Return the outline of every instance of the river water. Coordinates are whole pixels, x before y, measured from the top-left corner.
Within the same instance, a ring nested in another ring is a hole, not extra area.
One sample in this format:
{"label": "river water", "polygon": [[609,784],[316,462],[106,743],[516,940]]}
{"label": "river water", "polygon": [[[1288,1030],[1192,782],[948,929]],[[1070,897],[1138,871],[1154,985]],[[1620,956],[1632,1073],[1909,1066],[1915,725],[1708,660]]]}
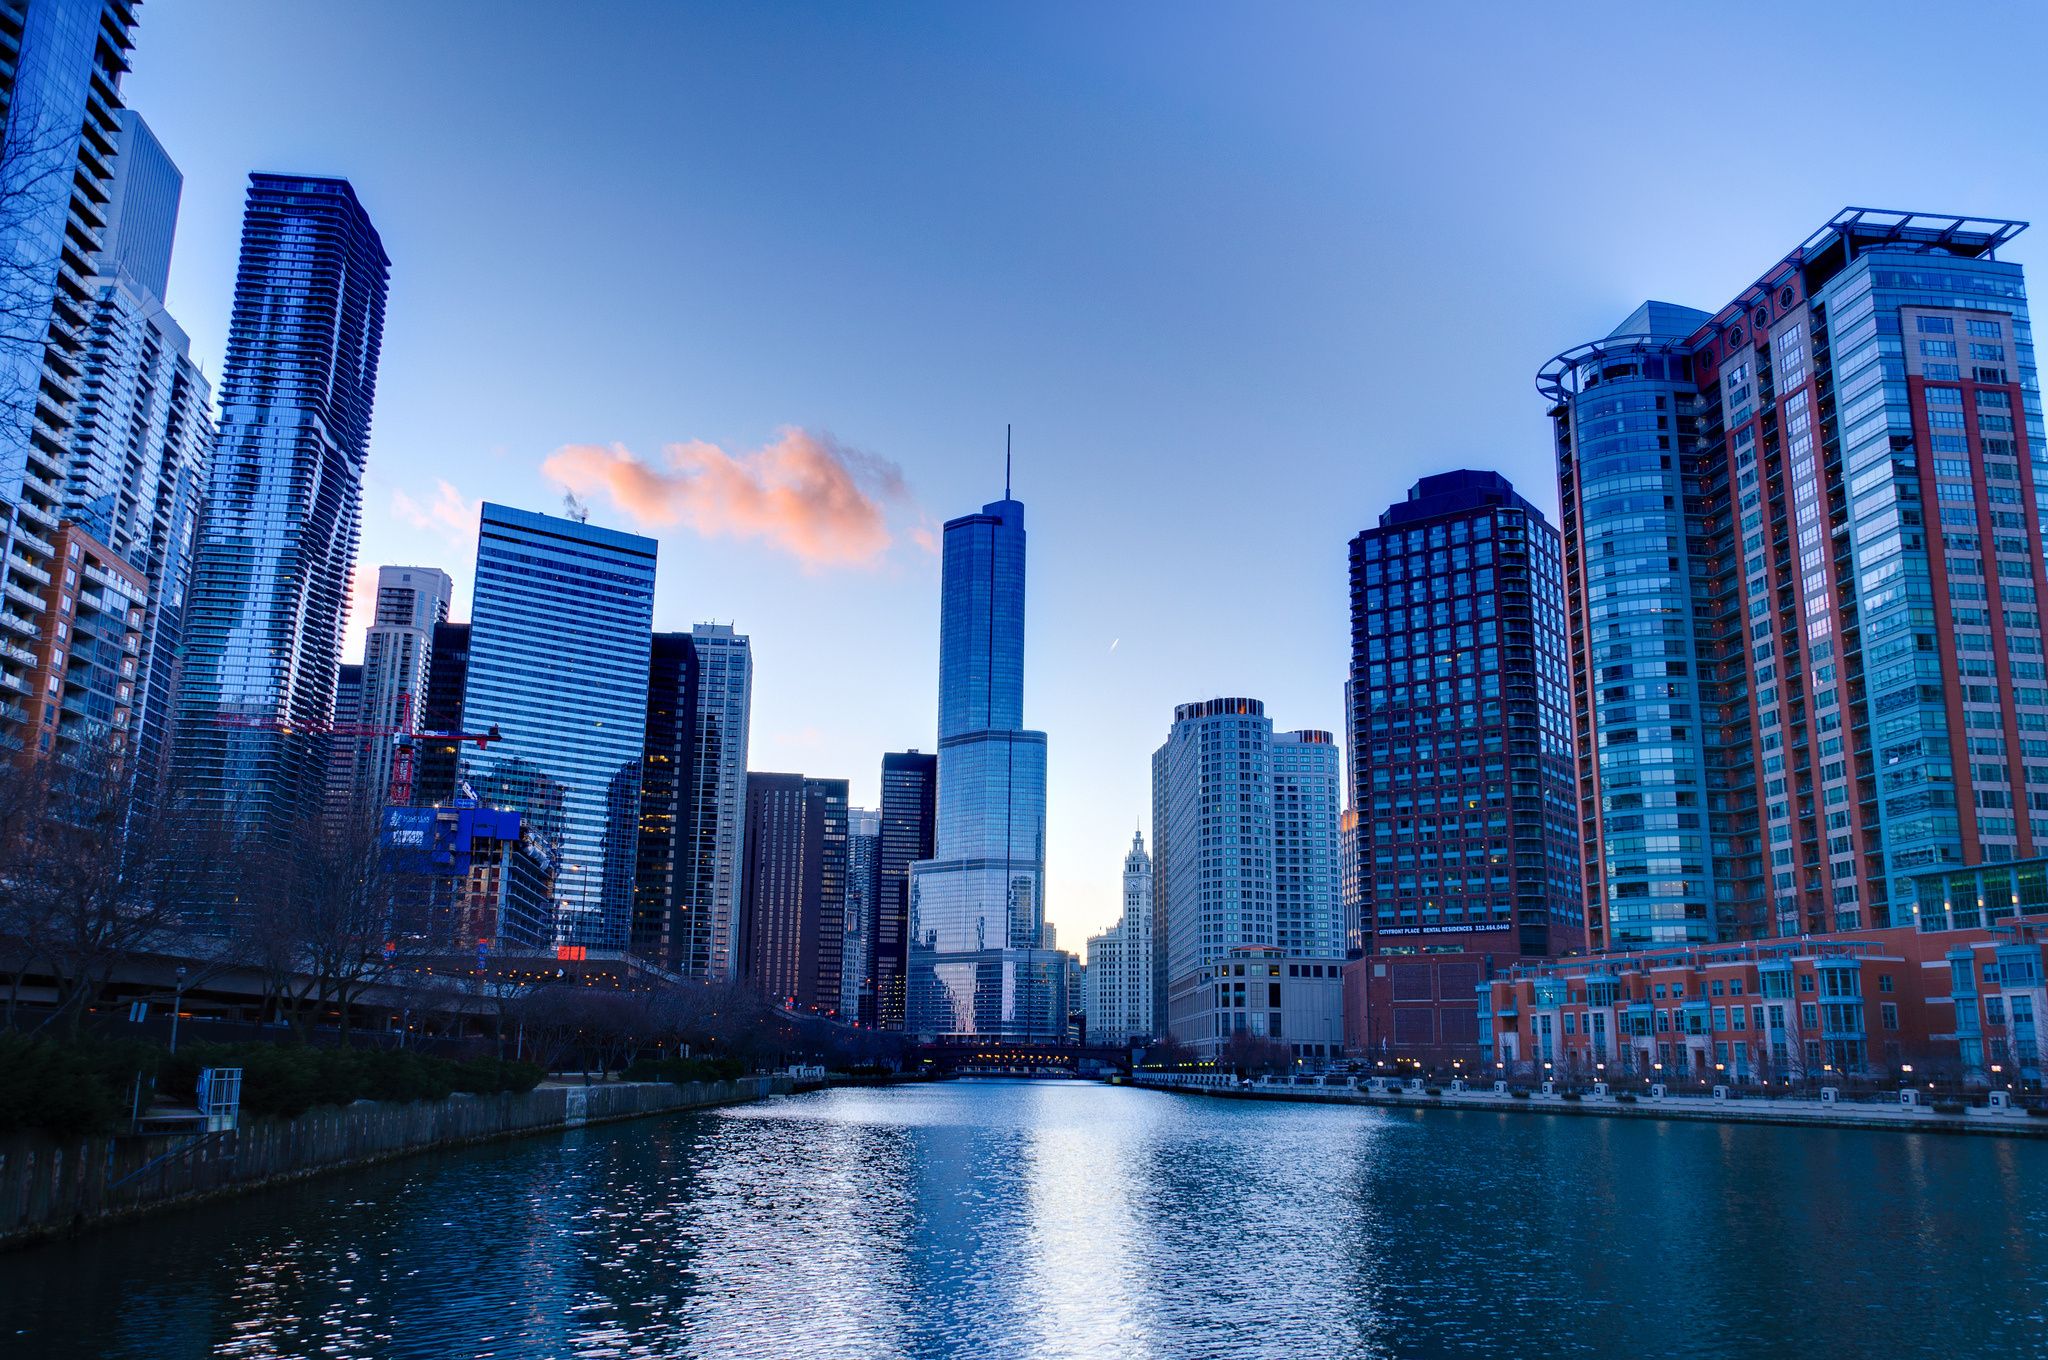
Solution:
{"label": "river water", "polygon": [[1226,1101],[1076,1083],[1020,1081],[832,1091],[423,1157],[138,1222],[0,1257],[0,1357],[201,1357],[1001,1357],[1718,1356],[1794,1342],[1805,1356],[2048,1356],[2048,1145],[1962,1137]]}

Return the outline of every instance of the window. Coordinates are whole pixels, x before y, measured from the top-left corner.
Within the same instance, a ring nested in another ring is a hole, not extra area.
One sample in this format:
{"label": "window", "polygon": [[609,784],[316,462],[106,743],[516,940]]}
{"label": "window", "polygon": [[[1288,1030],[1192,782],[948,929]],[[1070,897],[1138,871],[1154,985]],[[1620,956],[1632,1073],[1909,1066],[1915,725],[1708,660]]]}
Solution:
{"label": "window", "polygon": [[1916,329],[1921,334],[1954,335],[1953,319],[1947,317],[1927,316],[1918,316],[1916,320]]}
{"label": "window", "polygon": [[1894,992],[1894,983],[1893,976],[1889,974],[1879,974],[1879,992],[1888,994]]}
{"label": "window", "polygon": [[1989,996],[1984,999],[1985,1017],[1988,1024],[2002,1025],[2005,1019],[2003,998],[1999,996]]}
{"label": "window", "polygon": [[2003,335],[2002,325],[1996,321],[1974,320],[1967,321],[1967,334],[1972,337],[1987,339],[2000,339]]}
{"label": "window", "polygon": [[1896,1031],[1899,1027],[1899,1016],[1897,1004],[1892,1002],[1881,1003],[1881,1022],[1884,1029],[1890,1031]]}
{"label": "window", "polygon": [[1801,1003],[1800,1014],[1802,1027],[1809,1029],[1817,1027],[1818,1023],[1818,1016],[1816,1004],[1811,1003]]}
{"label": "window", "polygon": [[1924,357],[1943,358],[1952,358],[1959,357],[1955,341],[1923,340],[1919,341],[1919,351]]}
{"label": "window", "polygon": [[[1970,357],[1974,360],[1996,363],[2004,362],[2005,350],[2003,345],[1972,343],[1970,347]],[[1953,344],[1950,351],[1953,352]]]}

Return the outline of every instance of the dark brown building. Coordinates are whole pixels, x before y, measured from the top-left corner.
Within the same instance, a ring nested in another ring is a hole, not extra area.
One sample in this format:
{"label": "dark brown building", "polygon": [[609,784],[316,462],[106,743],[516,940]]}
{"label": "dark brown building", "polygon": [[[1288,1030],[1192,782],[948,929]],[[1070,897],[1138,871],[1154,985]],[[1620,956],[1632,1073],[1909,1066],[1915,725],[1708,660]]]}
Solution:
{"label": "dark brown building", "polygon": [[745,844],[740,941],[740,973],[779,1005],[836,1014],[840,1006],[847,874],[848,782],[842,779],[813,779],[801,774],[748,773],[747,780]]}

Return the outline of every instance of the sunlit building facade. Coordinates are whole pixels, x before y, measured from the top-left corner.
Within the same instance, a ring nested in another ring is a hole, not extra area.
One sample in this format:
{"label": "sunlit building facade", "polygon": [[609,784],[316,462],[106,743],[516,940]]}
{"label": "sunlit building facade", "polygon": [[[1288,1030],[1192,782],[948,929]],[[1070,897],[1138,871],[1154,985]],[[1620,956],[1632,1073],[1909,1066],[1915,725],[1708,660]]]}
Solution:
{"label": "sunlit building facade", "polygon": [[753,669],[750,639],[727,624],[698,624],[690,631],[697,667],[697,700],[689,737],[692,744],[687,805],[689,843],[684,894],[690,924],[675,966],[688,976],[730,981],[738,976],[740,895],[746,830],[745,810]]}

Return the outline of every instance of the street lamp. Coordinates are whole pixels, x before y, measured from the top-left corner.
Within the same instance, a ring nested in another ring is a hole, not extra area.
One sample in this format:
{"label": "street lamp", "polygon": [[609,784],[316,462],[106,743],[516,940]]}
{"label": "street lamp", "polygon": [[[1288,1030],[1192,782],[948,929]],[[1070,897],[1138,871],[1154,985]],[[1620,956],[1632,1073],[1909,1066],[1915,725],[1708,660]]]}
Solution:
{"label": "street lamp", "polygon": [[175,970],[175,981],[174,1004],[168,1051],[175,1055],[177,1045],[179,1014],[182,1008],[182,992],[187,978],[188,970],[186,966],[181,964]]}

